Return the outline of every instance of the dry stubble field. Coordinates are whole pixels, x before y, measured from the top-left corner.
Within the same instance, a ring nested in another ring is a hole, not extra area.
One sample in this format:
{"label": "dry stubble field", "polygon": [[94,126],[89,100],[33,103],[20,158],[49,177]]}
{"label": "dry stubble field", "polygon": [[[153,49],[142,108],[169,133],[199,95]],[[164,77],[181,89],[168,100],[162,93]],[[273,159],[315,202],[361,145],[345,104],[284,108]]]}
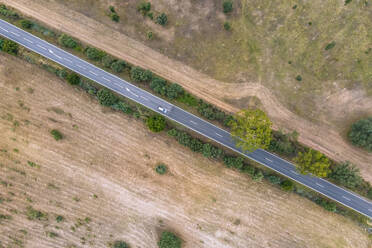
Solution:
{"label": "dry stubble field", "polygon": [[[97,0],[14,0],[3,2],[48,25],[71,35],[137,65],[147,68],[171,81],[177,82],[195,95],[225,110],[233,112],[248,106],[250,96],[258,97],[276,127],[287,131],[296,130],[300,135],[298,140],[306,145],[319,150],[336,161],[351,161],[359,167],[365,179],[372,182],[371,154],[363,150],[351,146],[344,138],[349,125],[358,118],[372,114],[372,99],[363,88],[370,89],[370,66],[372,61],[365,52],[370,44],[369,16],[372,12],[359,1],[345,7],[342,0],[301,2],[295,12],[292,8],[298,1],[283,2],[267,0],[263,1],[247,0],[235,1],[236,11],[228,18],[234,27],[231,35],[222,30],[222,25],[226,18],[221,11],[221,0],[198,1],[184,0],[180,3],[173,0],[152,1],[152,8],[157,12],[167,12],[171,21],[166,29],[144,18],[135,10],[139,1]],[[122,20],[118,23],[112,22],[106,13],[109,5],[115,6]],[[330,54],[324,53],[324,45],[333,39],[337,40],[337,47]],[[158,37],[152,41],[146,40],[146,33],[149,29]],[[297,72],[304,76],[304,80],[300,83],[293,79]],[[358,64],[355,56],[360,56],[362,63]],[[287,60],[293,60],[293,64],[289,65]],[[307,21],[312,21],[312,26],[307,25]]]}
{"label": "dry stubble field", "polygon": [[[106,247],[109,242],[118,239],[125,240],[133,247],[155,247],[160,230],[171,229],[183,239],[185,248],[204,247],[281,247],[359,247],[370,247],[370,242],[365,232],[353,222],[341,216],[327,212],[313,203],[293,194],[288,194],[264,183],[256,183],[247,177],[192,152],[178,144],[164,134],[153,134],[146,129],[142,122],[102,107],[85,93],[66,84],[47,72],[9,55],[0,54],[0,203],[0,214],[10,215],[12,219],[0,221],[0,240],[2,246],[35,248],[52,247]],[[25,213],[28,206],[48,214],[48,220],[28,220]],[[159,161],[168,165],[169,173],[162,176],[155,173],[154,168]],[[59,130],[66,136],[62,141],[56,142],[49,133],[54,128]],[[55,217],[61,215],[66,219],[58,224]],[[28,161],[35,163],[39,166],[29,166]]]}

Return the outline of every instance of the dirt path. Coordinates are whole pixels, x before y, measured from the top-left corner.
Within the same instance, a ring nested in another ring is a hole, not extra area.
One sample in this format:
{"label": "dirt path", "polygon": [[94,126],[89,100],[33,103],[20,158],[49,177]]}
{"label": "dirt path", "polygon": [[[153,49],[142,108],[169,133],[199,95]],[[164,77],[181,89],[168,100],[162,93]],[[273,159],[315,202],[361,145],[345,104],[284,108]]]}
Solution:
{"label": "dirt path", "polygon": [[177,82],[193,94],[225,110],[233,112],[239,110],[223,100],[228,99],[238,99],[250,96],[257,96],[277,128],[285,130],[296,130],[300,134],[299,141],[306,145],[319,150],[336,161],[350,161],[359,166],[364,178],[372,183],[372,169],[371,165],[372,155],[360,149],[355,148],[345,142],[339,133],[326,124],[315,124],[296,115],[283,106],[268,89],[257,83],[241,84],[237,87],[231,84],[217,81],[177,61],[170,59],[117,31],[98,22],[93,19],[71,10],[52,1],[13,0],[4,2],[18,9],[24,13],[68,34],[77,37],[83,41],[142,67],[147,68],[171,81]]}
{"label": "dirt path", "polygon": [[[61,247],[107,247],[108,242],[118,239],[126,240],[133,247],[154,248],[161,229],[171,229],[184,239],[184,248],[207,247],[231,248],[244,247],[336,247],[368,247],[370,243],[366,233],[358,226],[340,215],[329,213],[313,203],[294,194],[288,194],[265,183],[256,183],[247,177],[192,152],[163,134],[153,134],[146,129],[142,122],[104,108],[86,94],[62,82],[53,75],[12,56],[0,54],[0,198],[0,214],[12,215],[12,220],[1,220],[0,231],[0,240],[5,247],[21,242],[26,248]],[[48,213],[48,221],[27,220],[25,213],[27,205]],[[155,173],[154,168],[159,161],[168,165],[169,173],[162,176]],[[57,143],[48,132],[52,129],[59,129],[65,138]],[[64,216],[65,220],[58,224],[55,219],[58,214]],[[40,167],[30,167],[26,161],[36,162]],[[48,232],[57,233],[57,237],[47,237]]]}

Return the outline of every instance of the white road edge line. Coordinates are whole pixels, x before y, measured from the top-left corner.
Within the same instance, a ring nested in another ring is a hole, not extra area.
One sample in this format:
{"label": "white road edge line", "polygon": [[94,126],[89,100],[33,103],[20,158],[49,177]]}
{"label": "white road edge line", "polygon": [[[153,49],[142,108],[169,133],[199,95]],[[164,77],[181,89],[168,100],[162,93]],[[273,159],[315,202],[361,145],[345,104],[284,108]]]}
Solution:
{"label": "white road edge line", "polygon": [[94,73],[96,72],[90,71],[89,70],[90,73],[96,76],[99,74]]}
{"label": "white road edge line", "polygon": [[3,31],[9,32],[9,31],[1,27],[0,28],[0,29],[5,30]]}
{"label": "white road edge line", "polygon": [[26,38],[22,38],[28,42],[33,44],[34,43],[30,40]]}
{"label": "white road edge line", "polygon": [[38,44],[37,45],[37,46],[45,50],[46,50],[48,49]]}
{"label": "white road edge line", "polygon": [[324,186],[318,183],[315,184],[319,186],[323,188],[324,188]]}
{"label": "white road edge line", "polygon": [[342,196],[343,198],[349,201],[350,201],[352,200],[344,196]]}
{"label": "white road edge line", "polygon": [[264,158],[270,162],[274,162],[270,159],[266,158]]}

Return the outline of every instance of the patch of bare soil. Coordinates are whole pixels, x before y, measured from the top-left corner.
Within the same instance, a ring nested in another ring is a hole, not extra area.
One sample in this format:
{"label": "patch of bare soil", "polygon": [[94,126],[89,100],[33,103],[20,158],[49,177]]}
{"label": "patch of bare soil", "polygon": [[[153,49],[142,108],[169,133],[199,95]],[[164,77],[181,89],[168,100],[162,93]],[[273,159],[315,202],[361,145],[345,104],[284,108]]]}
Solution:
{"label": "patch of bare soil", "polygon": [[[147,68],[169,80],[176,82],[195,95],[227,111],[235,112],[240,109],[230,103],[240,99],[244,100],[249,96],[255,96],[259,98],[264,108],[274,123],[276,128],[286,130],[295,130],[300,134],[299,141],[308,146],[319,150],[336,161],[350,161],[359,167],[364,178],[372,183],[372,154],[352,146],[342,138],[346,131],[332,124],[330,120],[336,120],[340,123],[351,122],[362,115],[372,114],[372,99],[363,97],[350,97],[345,99],[343,94],[328,92],[326,99],[319,104],[318,109],[327,108],[321,122],[315,123],[300,117],[292,112],[281,103],[268,88],[254,82],[234,84],[215,80],[189,67],[178,61],[170,59],[109,26],[99,22],[95,19],[69,9],[53,0],[32,1],[28,0],[13,0],[4,2],[18,9],[24,13],[68,34],[77,37],[83,41],[139,66]],[[349,96],[360,95],[358,92],[345,90]],[[332,113],[335,102],[344,102],[343,106],[339,103],[336,111]]]}
{"label": "patch of bare soil", "polygon": [[[190,151],[163,134],[154,134],[148,131],[142,122],[102,107],[87,94],[68,85],[49,73],[12,56],[0,54],[0,214],[12,217],[0,220],[0,243],[6,247],[108,247],[108,243],[118,239],[127,241],[133,247],[155,247],[160,230],[171,229],[182,238],[185,247],[318,247],[369,247],[369,240],[365,232],[353,222],[339,215],[327,212],[313,203],[294,194],[288,194],[267,184],[254,182],[249,178]],[[26,215],[28,205],[47,214],[49,220],[29,220]],[[158,162],[165,163],[170,170],[166,175],[158,175],[154,169]],[[51,129],[58,129],[65,136],[57,142],[49,133]],[[65,218],[60,223],[55,220],[59,214]]]}

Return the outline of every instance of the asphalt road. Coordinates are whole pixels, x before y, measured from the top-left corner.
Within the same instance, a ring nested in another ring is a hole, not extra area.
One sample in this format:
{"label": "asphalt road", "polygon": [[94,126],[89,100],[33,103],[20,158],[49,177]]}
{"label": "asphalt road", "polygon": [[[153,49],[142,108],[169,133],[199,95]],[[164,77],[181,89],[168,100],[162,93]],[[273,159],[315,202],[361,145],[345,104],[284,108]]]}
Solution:
{"label": "asphalt road", "polygon": [[[131,84],[67,52],[0,19],[0,35],[16,42],[25,47],[94,81],[106,87],[167,117],[193,130],[198,133],[223,145],[285,176],[318,192],[323,195],[372,219],[372,203],[369,201],[351,192],[341,188],[325,180],[319,178],[297,173],[294,165],[264,150],[260,149],[248,154],[244,153],[234,145],[230,133],[194,115],[183,110],[178,107]],[[158,109],[160,107],[166,109],[168,113],[164,113]]]}

